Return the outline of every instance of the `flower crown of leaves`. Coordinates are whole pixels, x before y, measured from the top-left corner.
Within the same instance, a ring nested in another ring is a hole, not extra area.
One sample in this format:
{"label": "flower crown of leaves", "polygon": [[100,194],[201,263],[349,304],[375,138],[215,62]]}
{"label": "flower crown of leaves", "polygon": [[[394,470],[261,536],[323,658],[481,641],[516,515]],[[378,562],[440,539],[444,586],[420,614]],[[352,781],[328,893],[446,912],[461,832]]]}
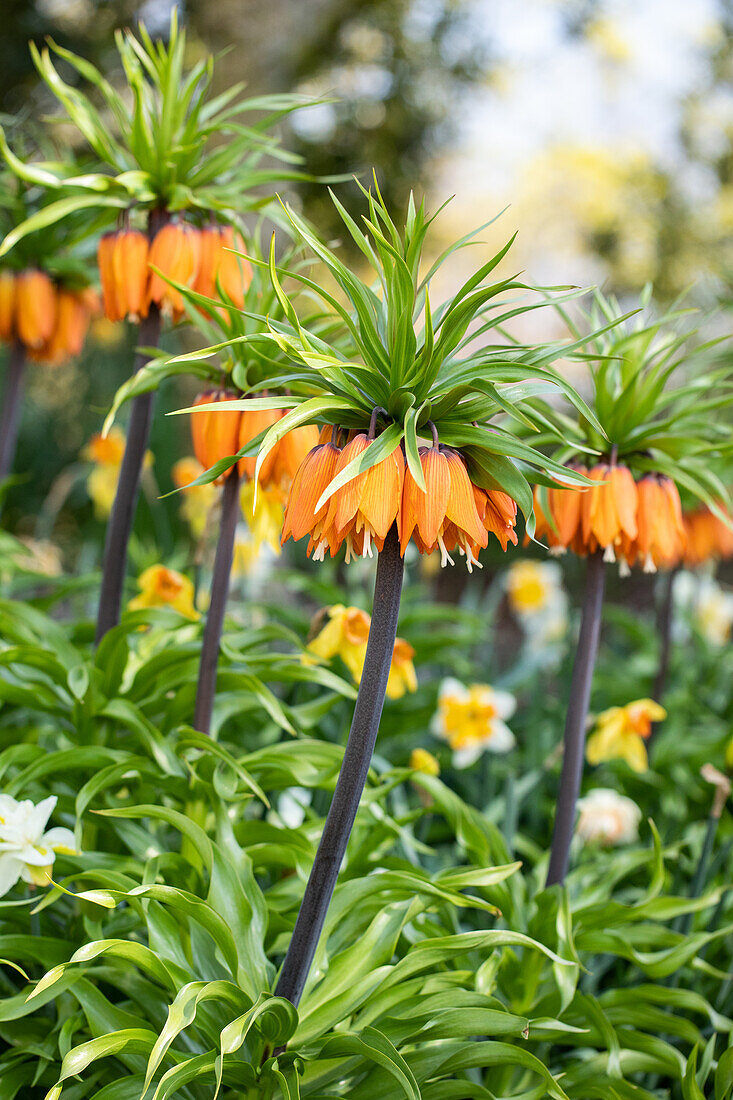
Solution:
{"label": "flower crown of leaves", "polygon": [[[640,309],[615,327],[596,332],[589,342],[587,353],[595,423],[581,413],[576,418],[538,401],[535,406],[547,419],[550,430],[536,441],[549,446],[565,437],[552,457],[561,462],[613,454],[637,476],[653,472],[672,478],[682,490],[713,508],[730,502],[727,486],[718,473],[730,465],[733,449],[730,412],[733,405],[733,369],[727,335],[702,340],[699,326],[691,327],[688,319],[697,312],[678,302],[661,314],[652,315],[650,286],[641,295]],[[597,329],[601,321],[619,315],[618,301],[596,290],[590,310],[580,312],[580,322],[573,320],[561,305],[555,304],[574,339],[578,339],[582,327]]]}
{"label": "flower crown of leaves", "polygon": [[[99,163],[98,169],[79,173],[55,161],[26,162],[14,154],[0,126],[0,151],[14,174],[59,196],[13,229],[0,246],[0,257],[24,237],[82,210],[98,214],[95,230],[128,209],[165,207],[169,212],[183,211],[219,212],[223,216],[272,204],[269,197],[254,193],[256,188],[276,181],[311,179],[305,172],[281,166],[298,163],[300,158],[284,149],[271,129],[283,116],[314,101],[301,95],[274,95],[242,99],[242,82],[213,97],[211,93],[214,59],[210,56],[185,69],[186,36],[173,10],[167,44],[153,40],[140,22],[137,36],[130,30],[116,32],[115,40],[131,100],[131,104],[92,63],[51,41],[41,50],[31,43],[31,53],[40,74],[65,111],[60,121],[73,122]],[[96,93],[102,109],[84,91],[62,79],[51,54],[65,61]],[[270,167],[260,166],[264,157],[279,162]]]}
{"label": "flower crown of leaves", "polygon": [[[282,206],[294,231],[332,276],[344,300],[302,271],[276,264],[273,241],[267,265],[283,317],[260,317],[261,332],[244,338],[274,346],[291,363],[287,397],[278,404],[291,410],[264,436],[258,458],[259,464],[288,430],[307,423],[335,423],[350,429],[367,430],[376,408],[382,429],[368,448],[333,480],[321,502],[357,475],[375,465],[401,443],[414,480],[424,488],[418,441],[432,421],[442,444],[462,449],[475,484],[510,494],[528,518],[533,511],[529,478],[585,484],[585,479],[542,453],[492,418],[508,415],[521,418],[535,430],[544,424],[528,400],[549,390],[559,391],[602,432],[589,406],[551,364],[559,357],[573,355],[593,338],[584,334],[573,340],[531,345],[506,340],[505,325],[513,318],[550,304],[561,291],[560,302],[574,298],[583,291],[571,287],[535,288],[514,275],[489,282],[490,275],[509,251],[513,238],[475,272],[450,299],[434,309],[429,298],[433,277],[454,252],[467,246],[490,222],[452,244],[422,273],[426,237],[433,220],[411,194],[402,231],[392,220],[375,180],[372,189],[361,188],[368,205],[361,229],[332,192],[332,198],[347,230],[377,276],[371,286],[360,279],[289,205]],[[338,340],[326,339],[301,317],[282,283],[286,277],[318,298],[341,323]],[[270,407],[275,398],[249,399],[241,408]],[[517,291],[532,294],[536,300],[518,300]]]}

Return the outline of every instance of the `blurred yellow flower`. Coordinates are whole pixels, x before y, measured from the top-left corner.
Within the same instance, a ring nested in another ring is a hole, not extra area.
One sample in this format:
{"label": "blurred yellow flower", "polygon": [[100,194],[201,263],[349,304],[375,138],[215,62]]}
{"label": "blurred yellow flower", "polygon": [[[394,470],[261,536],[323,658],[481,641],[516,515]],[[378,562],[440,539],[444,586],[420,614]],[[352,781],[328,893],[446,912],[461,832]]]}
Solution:
{"label": "blurred yellow flower", "polygon": [[428,751],[419,747],[412,750],[409,761],[409,766],[412,770],[436,777],[440,774],[440,768],[439,763],[436,757]]}
{"label": "blurred yellow flower", "polygon": [[254,480],[249,480],[243,484],[240,494],[240,501],[243,514],[251,533],[251,538],[256,552],[266,543],[279,556],[281,552],[281,535],[283,524],[286,495],[278,486],[264,487],[256,484]]}
{"label": "blurred yellow flower", "polygon": [[653,723],[666,719],[666,710],[652,699],[640,699],[621,707],[613,707],[598,715],[593,732],[588,740],[586,754],[588,762],[593,765],[612,759],[624,759],[637,773],[648,769],[648,758],[644,740],[649,737]]}
{"label": "blurred yellow flower", "polygon": [[[327,661],[338,655],[349,670],[355,682],[360,683],[363,668],[371,619],[367,613],[358,608],[335,605],[324,610],[328,620],[306,647],[308,654]],[[390,699],[401,698],[407,691],[414,692],[417,688],[417,678],[413,662],[414,650],[404,639],[396,638],[386,693]]]}
{"label": "blurred yellow flower", "polygon": [[453,751],[453,763],[458,768],[465,768],[475,762],[484,751],[504,753],[509,751],[515,746],[515,737],[503,720],[511,717],[516,708],[516,699],[509,693],[495,690],[487,684],[475,684],[467,686],[452,678],[443,681],[439,692],[438,707],[431,724],[433,734],[447,742]]}
{"label": "blurred yellow flower", "polygon": [[632,53],[629,43],[622,35],[617,24],[609,18],[596,18],[589,23],[585,32],[587,39],[598,51],[604,59],[618,65],[631,60]]}
{"label": "blurred yellow flower", "polygon": [[189,526],[193,538],[198,541],[204,535],[209,514],[217,495],[217,490],[213,483],[188,487],[205,469],[194,456],[187,456],[177,461],[172,468],[171,473],[173,482],[177,488],[182,490],[180,509],[181,516]]}
{"label": "blurred yellow flower", "polygon": [[[87,490],[93,502],[95,514],[98,519],[104,520],[109,516],[115,497],[120,468],[125,451],[125,435],[119,428],[113,427],[106,436],[96,433],[82,450],[81,457],[94,465],[87,479]],[[144,468],[149,468],[152,464],[152,455],[149,450],[145,455]]]}
{"label": "blurred yellow flower", "polygon": [[199,615],[194,606],[194,588],[192,582],[180,573],[161,565],[154,565],[145,570],[138,579],[139,595],[131,600],[128,605],[130,610],[138,610],[147,608],[170,607],[189,619],[198,619]]}

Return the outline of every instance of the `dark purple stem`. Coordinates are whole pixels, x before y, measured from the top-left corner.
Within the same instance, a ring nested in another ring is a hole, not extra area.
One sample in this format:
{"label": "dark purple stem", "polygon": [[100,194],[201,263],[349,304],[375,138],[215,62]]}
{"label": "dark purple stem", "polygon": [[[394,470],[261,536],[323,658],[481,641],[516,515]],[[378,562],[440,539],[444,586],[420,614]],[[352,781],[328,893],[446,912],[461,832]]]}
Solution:
{"label": "dark purple stem", "polygon": [[579,638],[573,670],[565,728],[563,761],[556,810],[549,867],[546,886],[564,882],[567,871],[570,847],[575,825],[576,804],[583,772],[586,726],[594,667],[598,650],[605,579],[605,567],[602,551],[588,556],[585,593]]}
{"label": "dark purple stem", "polygon": [[239,514],[239,475],[236,463],[228,473],[223,489],[220,528],[213,570],[210,600],[203,637],[193,723],[196,729],[209,735],[215,695],[220,642],[228,596],[236,530]]}
{"label": "dark purple stem", "polygon": [[403,575],[403,560],[400,553],[397,529],[393,524],[378,558],[371,623],[364,665],[348,739],[341,768],[322,835],[275,992],[298,1006],[321,933],[367,777],[379,727],[396,635]]}
{"label": "dark purple stem", "polygon": [[12,473],[15,456],[20,419],[25,364],[26,358],[24,345],[17,340],[11,347],[7,365],[5,389],[0,410],[0,482]]}

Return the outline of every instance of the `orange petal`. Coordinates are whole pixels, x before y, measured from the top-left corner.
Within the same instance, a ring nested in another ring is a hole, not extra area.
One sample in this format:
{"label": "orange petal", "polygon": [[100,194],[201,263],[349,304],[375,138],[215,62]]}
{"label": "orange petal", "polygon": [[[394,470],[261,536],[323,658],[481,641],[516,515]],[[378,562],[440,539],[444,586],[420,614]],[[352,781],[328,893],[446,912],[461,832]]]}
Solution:
{"label": "orange petal", "polygon": [[424,493],[415,485],[416,492],[415,505],[416,524],[421,538],[426,545],[433,546],[436,542],[446,515],[451,488],[451,477],[447,458],[438,447],[420,448],[420,457],[427,491]]}
{"label": "orange petal", "polygon": [[404,458],[399,444],[392,453],[368,471],[359,509],[379,539],[384,539],[396,518],[400,508],[404,477]]}
{"label": "orange petal", "polygon": [[483,547],[487,545],[488,533],[481,521],[476,505],[471,483],[464,460],[457,451],[447,448],[444,452],[450,475],[450,490],[445,513],[446,519],[465,533],[471,541]]}

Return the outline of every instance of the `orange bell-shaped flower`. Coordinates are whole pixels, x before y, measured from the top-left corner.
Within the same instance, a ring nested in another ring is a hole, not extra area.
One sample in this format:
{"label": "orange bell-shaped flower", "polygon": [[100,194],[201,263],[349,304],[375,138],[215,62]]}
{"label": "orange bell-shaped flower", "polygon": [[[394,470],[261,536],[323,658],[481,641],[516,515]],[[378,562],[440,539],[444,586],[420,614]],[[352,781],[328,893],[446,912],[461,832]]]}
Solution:
{"label": "orange bell-shaped flower", "polygon": [[184,301],[180,291],[166,282],[166,278],[186,286],[193,286],[199,269],[200,257],[200,238],[199,231],[186,223],[170,222],[159,230],[151,243],[148,261],[150,266],[158,269],[161,274],[151,270],[147,293],[147,304],[156,303],[164,317],[176,319],[184,313]]}
{"label": "orange bell-shaped flower", "polygon": [[495,534],[505,552],[509,542],[517,546],[518,538],[515,528],[517,515],[517,503],[507,494],[497,490],[485,490],[473,484],[474,499],[480,519],[487,532]]}
{"label": "orange bell-shaped flower", "polygon": [[[347,564],[355,556],[372,556],[372,544],[376,544],[378,550],[382,550],[386,535],[397,518],[401,507],[405,464],[401,448],[398,444],[393,451],[378,463],[349,481],[331,496],[325,530],[330,533],[330,543],[337,550],[345,541]],[[344,448],[338,460],[334,476],[338,475],[353,460],[368,449],[370,442],[366,434],[358,433]]]}
{"label": "orange bell-shaped flower", "polygon": [[607,561],[615,561],[617,550],[621,550],[637,537],[637,514],[638,500],[636,483],[627,467],[614,465],[600,464],[590,470],[587,476],[599,483],[584,494],[581,509],[581,524],[585,553],[592,553],[601,548]]}
{"label": "orange bell-shaped flower", "polygon": [[685,545],[685,532],[679,495],[676,485],[670,478],[653,474],[642,477],[637,486],[638,494],[638,536],[629,548],[627,558],[629,566],[638,560],[642,563],[645,572],[655,572],[658,567],[671,568],[681,560]]}
{"label": "orange bell-shaped flower", "polygon": [[85,291],[76,291],[60,288],[57,294],[57,307],[55,328],[49,340],[39,348],[29,353],[33,359],[51,365],[57,365],[81,353],[90,322],[90,299]]}
{"label": "orange bell-shaped flower", "polygon": [[305,457],[319,443],[319,435],[318,428],[314,425],[302,425],[286,433],[275,449],[275,459],[270,471],[268,484],[277,486],[286,490],[292,483],[297,472]]}
{"label": "orange bell-shaped flower", "polygon": [[57,305],[57,294],[55,286],[47,274],[38,270],[27,270],[18,275],[16,281],[16,322],[18,337],[28,349],[39,349],[50,340],[56,323]]}
{"label": "orange bell-shaped flower", "polygon": [[117,303],[117,312],[123,318],[136,322],[147,315],[148,309],[147,293],[150,276],[148,265],[150,248],[147,235],[139,230],[126,229],[116,234],[112,256],[112,270]]}
{"label": "orange bell-shaped flower", "polygon": [[[241,413],[237,410],[208,410],[191,414],[191,425],[193,448],[196,457],[204,468],[208,469],[222,459],[236,454],[239,449],[239,430]],[[222,391],[210,391],[198,396],[194,402],[195,407],[216,402],[238,400],[237,395]],[[221,483],[228,474],[218,477],[216,483]]]}
{"label": "orange bell-shaped flower", "polygon": [[15,277],[12,272],[6,270],[0,272],[0,340],[11,341],[15,335],[15,312],[16,300]]}
{"label": "orange bell-shaped flower", "polygon": [[200,263],[193,289],[211,299],[218,299],[223,295],[226,300],[241,309],[244,304],[245,295],[252,278],[252,268],[248,261],[235,253],[244,250],[244,242],[240,234],[236,234],[231,226],[206,226],[200,232]]}
{"label": "orange bell-shaped flower", "polygon": [[328,547],[323,537],[325,523],[329,508],[329,501],[316,510],[320,497],[333,479],[340,449],[330,442],[318,445],[306,455],[294,478],[287,501],[282,532],[281,545],[292,537],[295,542],[306,535],[310,536],[308,551],[317,560],[322,560]]}
{"label": "orange bell-shaped flower", "polygon": [[[262,409],[242,412],[239,430],[238,450],[243,448],[253,440],[262,432],[267,430],[275,424],[283,415],[283,409]],[[271,472],[274,465],[279,444],[270,450],[261,467],[259,478],[261,484],[265,485],[269,484]],[[255,473],[257,458],[257,454],[240,459],[239,468],[241,476],[252,479]]]}

